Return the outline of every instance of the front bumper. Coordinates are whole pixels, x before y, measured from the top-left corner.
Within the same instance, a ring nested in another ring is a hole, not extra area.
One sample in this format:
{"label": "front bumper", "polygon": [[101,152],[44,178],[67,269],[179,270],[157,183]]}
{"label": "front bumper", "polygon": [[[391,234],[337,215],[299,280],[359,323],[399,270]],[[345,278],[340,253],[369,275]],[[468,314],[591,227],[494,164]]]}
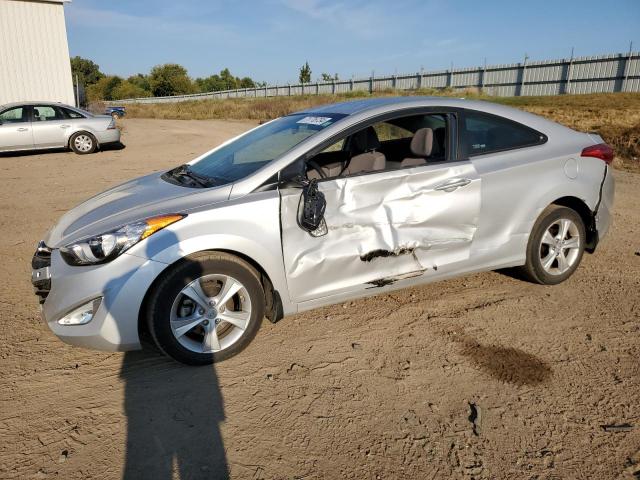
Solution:
{"label": "front bumper", "polygon": [[[102,265],[78,267],[66,265],[58,250],[52,250],[49,265],[36,253],[33,262],[32,284],[41,300],[42,316],[49,329],[64,342],[74,345],[88,348],[109,351],[123,351],[141,348],[138,332],[138,321],[141,304],[146,293],[154,280],[168,265],[125,253],[111,262]],[[80,306],[101,297],[102,301],[91,321],[83,325],[61,325],[57,321]]]}

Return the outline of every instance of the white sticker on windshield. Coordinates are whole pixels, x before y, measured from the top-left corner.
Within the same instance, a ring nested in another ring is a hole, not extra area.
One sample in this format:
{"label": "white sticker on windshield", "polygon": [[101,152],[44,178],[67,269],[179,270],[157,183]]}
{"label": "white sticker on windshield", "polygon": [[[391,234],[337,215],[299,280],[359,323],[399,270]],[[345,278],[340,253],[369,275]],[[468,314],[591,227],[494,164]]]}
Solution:
{"label": "white sticker on windshield", "polygon": [[330,117],[307,116],[300,120],[295,123],[302,124],[317,125],[319,126],[324,124],[327,122],[332,120],[332,118]]}

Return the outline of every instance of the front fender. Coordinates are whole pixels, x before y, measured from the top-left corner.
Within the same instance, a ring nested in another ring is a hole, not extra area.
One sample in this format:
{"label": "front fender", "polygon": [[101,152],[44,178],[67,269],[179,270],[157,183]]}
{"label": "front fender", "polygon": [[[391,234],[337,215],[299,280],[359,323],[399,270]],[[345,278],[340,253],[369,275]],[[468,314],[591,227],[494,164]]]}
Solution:
{"label": "front fender", "polygon": [[165,264],[170,265],[194,253],[213,250],[224,250],[247,257],[260,266],[272,282],[274,289],[280,292],[284,313],[288,314],[297,312],[296,304],[290,303],[283,263],[279,219],[279,197],[277,192],[262,192],[242,201],[229,202],[216,207],[188,213],[187,217],[158,232],[131,248],[127,253]]}

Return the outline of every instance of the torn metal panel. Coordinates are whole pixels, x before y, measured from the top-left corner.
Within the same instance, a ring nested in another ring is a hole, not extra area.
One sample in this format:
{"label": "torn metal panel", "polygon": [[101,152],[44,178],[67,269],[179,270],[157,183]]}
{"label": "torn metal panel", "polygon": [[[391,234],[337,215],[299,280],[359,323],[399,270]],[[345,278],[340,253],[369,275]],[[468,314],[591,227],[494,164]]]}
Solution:
{"label": "torn metal panel", "polygon": [[[291,299],[297,302],[370,287],[372,279],[396,278],[411,272],[430,270],[469,258],[471,243],[477,228],[480,204],[480,181],[470,161],[451,165],[438,165],[368,174],[318,182],[318,187],[325,197],[327,205],[324,216],[328,233],[316,238],[299,227],[296,220],[301,190],[292,188],[281,190],[281,218],[284,261]],[[435,189],[441,184],[459,178],[470,179],[469,183],[450,192]]]}
{"label": "torn metal panel", "polygon": [[368,288],[380,288],[386,286],[391,285],[400,280],[417,277],[424,274],[425,270],[419,270],[414,272],[410,272],[392,277],[388,277],[376,279],[365,283],[373,286],[367,287]]}

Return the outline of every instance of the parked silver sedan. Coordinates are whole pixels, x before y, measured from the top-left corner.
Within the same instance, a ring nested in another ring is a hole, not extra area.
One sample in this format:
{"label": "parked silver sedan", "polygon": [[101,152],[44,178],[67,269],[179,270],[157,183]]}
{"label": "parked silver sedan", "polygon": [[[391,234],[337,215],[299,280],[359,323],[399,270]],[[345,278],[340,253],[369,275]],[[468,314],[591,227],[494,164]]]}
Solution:
{"label": "parked silver sedan", "polygon": [[120,133],[112,116],[102,115],[94,115],[89,112],[63,104],[46,102],[23,102],[4,105],[0,106],[0,152],[5,152],[57,148],[69,148],[78,154],[87,154],[92,153],[102,145],[120,142]]}
{"label": "parked silver sedan", "polygon": [[106,350],[140,349],[140,334],[148,331],[162,351],[183,363],[200,364],[223,360],[243,349],[252,340],[265,316],[274,323],[286,315],[365,296],[480,271],[517,266],[525,277],[540,284],[558,284],[573,275],[585,251],[592,253],[609,228],[615,184],[609,166],[614,154],[598,135],[578,132],[531,114],[491,103],[442,98],[405,97],[362,100],[324,106],[276,119],[231,140],[184,165],[135,179],[94,197],[65,214],[42,240],[34,256],[32,281],[41,300],[44,318],[51,330],[67,343]]}

